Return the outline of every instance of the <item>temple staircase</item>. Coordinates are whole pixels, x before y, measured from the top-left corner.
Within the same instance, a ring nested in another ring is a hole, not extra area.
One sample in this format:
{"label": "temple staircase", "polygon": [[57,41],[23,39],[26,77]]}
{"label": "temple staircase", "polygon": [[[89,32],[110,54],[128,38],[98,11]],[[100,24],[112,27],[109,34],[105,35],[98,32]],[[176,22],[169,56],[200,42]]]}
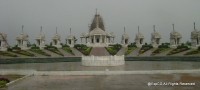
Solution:
{"label": "temple staircase", "polygon": [[138,47],[129,54],[126,56],[132,57],[133,56],[137,56],[141,48],[142,47]]}
{"label": "temple staircase", "polygon": [[90,53],[90,55],[99,56],[110,56],[109,52],[104,48],[106,47],[93,47]]}

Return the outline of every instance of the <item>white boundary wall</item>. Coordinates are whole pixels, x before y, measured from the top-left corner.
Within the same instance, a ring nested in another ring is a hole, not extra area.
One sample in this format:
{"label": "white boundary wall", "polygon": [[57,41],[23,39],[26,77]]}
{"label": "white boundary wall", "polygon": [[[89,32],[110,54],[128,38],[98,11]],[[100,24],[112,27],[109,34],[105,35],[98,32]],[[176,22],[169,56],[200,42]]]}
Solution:
{"label": "white boundary wall", "polygon": [[85,66],[115,66],[124,65],[125,64],[124,55],[120,56],[115,56],[117,55],[111,56],[95,56],[91,55],[93,56],[82,56],[82,65]]}

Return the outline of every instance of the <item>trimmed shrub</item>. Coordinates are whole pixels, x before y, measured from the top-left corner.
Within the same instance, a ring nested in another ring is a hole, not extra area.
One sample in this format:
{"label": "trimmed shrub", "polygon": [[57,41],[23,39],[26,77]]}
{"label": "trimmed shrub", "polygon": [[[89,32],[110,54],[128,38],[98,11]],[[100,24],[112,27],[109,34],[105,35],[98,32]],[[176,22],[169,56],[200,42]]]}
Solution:
{"label": "trimmed shrub", "polygon": [[13,57],[17,57],[18,56],[7,52],[0,51],[0,55]]}
{"label": "trimmed shrub", "polygon": [[74,55],[74,54],[70,48],[68,47],[63,47],[62,49],[71,54]]}
{"label": "trimmed shrub", "polygon": [[4,82],[9,83],[11,81],[9,79],[5,78],[0,78],[0,81],[6,81]]}

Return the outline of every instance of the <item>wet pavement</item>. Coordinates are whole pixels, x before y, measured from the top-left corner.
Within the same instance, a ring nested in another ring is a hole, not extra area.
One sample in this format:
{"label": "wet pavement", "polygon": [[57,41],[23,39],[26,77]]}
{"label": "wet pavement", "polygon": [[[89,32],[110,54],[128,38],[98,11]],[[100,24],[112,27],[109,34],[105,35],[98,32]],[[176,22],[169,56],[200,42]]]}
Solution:
{"label": "wet pavement", "polygon": [[[156,75],[119,75],[99,76],[34,76],[27,78],[26,79],[8,87],[8,90],[199,90],[200,86],[200,74],[158,74]],[[190,83],[192,85],[182,85],[186,83]],[[154,86],[149,84],[154,83]],[[159,83],[160,85],[155,85]],[[163,84],[161,85],[162,82]]]}

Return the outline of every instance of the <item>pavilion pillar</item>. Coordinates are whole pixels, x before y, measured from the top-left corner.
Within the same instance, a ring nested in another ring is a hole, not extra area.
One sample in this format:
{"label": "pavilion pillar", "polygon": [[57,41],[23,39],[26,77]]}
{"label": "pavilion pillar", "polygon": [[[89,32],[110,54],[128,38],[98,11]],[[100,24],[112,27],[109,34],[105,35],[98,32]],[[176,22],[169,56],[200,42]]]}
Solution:
{"label": "pavilion pillar", "polygon": [[81,45],[82,43],[82,37],[81,39]]}

